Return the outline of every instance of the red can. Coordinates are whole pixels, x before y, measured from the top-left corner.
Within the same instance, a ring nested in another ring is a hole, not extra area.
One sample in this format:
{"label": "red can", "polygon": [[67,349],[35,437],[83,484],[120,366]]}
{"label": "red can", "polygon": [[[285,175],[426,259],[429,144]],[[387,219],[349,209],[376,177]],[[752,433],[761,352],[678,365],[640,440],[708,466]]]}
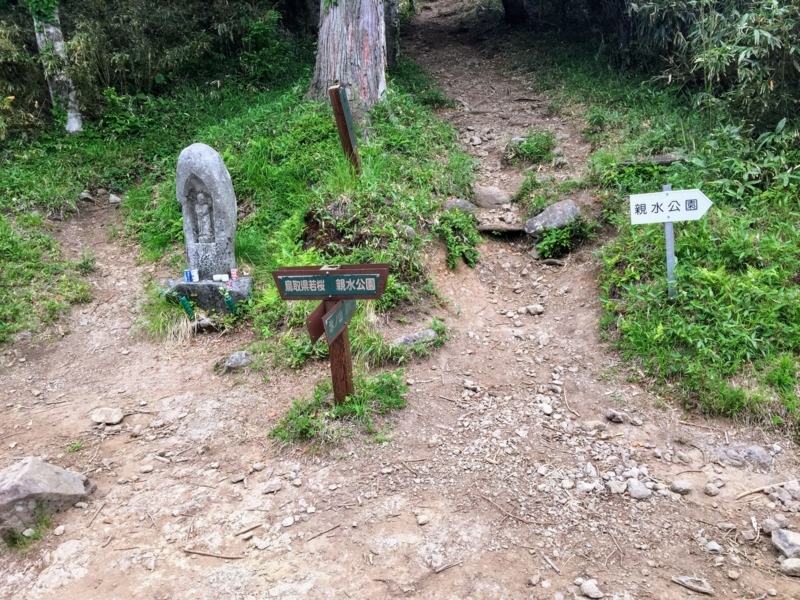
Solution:
{"label": "red can", "polygon": [[239,270],[235,268],[230,270],[230,277],[232,281],[237,281],[239,276],[238,271]]}

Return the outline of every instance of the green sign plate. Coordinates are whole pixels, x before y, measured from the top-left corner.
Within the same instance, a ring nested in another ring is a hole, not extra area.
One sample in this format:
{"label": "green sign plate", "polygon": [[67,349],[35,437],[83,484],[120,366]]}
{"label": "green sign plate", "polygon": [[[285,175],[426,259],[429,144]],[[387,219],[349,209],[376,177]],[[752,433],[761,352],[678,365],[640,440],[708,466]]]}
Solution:
{"label": "green sign plate", "polygon": [[329,343],[338,337],[350,321],[356,310],[357,305],[355,300],[346,300],[338,302],[323,318],[323,321],[327,338]]}
{"label": "green sign plate", "polygon": [[378,295],[380,275],[376,273],[325,275],[277,275],[278,283],[284,296],[288,298],[313,295],[322,298],[342,296],[358,296],[367,299]]}
{"label": "green sign plate", "polygon": [[388,278],[388,265],[376,264],[374,265],[348,265],[329,267],[283,267],[273,272],[275,283],[282,298],[286,300],[339,300],[352,299],[363,300],[378,299],[384,293]]}

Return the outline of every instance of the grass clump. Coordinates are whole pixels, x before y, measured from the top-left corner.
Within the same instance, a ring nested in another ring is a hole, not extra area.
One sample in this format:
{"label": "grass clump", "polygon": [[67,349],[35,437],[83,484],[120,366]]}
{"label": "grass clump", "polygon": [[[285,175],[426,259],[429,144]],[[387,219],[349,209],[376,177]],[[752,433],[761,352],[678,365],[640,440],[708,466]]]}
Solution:
{"label": "grass clump", "polygon": [[333,403],[332,382],[325,380],[317,385],[311,399],[295,400],[286,415],[269,434],[272,438],[287,442],[305,442],[312,441],[322,444],[334,443],[345,437],[350,437],[359,432],[372,436],[378,432],[375,422],[375,417],[403,408],[406,403],[403,396],[408,390],[403,381],[403,372],[399,370],[368,377],[360,374],[355,377],[355,393],[340,404]]}
{"label": "grass clump", "polygon": [[477,219],[472,215],[456,209],[451,209],[441,214],[431,230],[442,239],[447,249],[446,263],[449,268],[456,269],[461,258],[470,267],[474,267],[479,257],[479,253],[476,247],[482,239],[477,229]]}
{"label": "grass clump", "polygon": [[29,528],[33,530],[31,535],[25,536],[20,533],[11,532],[5,539],[6,544],[9,549],[20,551],[25,549],[30,546],[33,542],[40,540],[47,534],[52,525],[51,512],[45,507],[40,505],[36,508],[35,515],[35,523]]}
{"label": "grass clump", "polygon": [[595,236],[596,223],[588,221],[579,216],[563,228],[548,228],[542,232],[540,241],[535,245],[540,258],[558,258],[570,252],[579,245]]}
{"label": "grass clump", "polygon": [[71,444],[67,447],[67,451],[68,453],[72,453],[77,452],[83,449],[84,446],[82,442],[78,441]]}
{"label": "grass clump", "polygon": [[534,164],[551,161],[554,158],[552,153],[555,148],[555,133],[548,131],[537,131],[533,132],[529,132],[525,137],[518,141],[513,141],[508,144],[504,156],[505,160],[511,163],[515,163],[520,162]]}

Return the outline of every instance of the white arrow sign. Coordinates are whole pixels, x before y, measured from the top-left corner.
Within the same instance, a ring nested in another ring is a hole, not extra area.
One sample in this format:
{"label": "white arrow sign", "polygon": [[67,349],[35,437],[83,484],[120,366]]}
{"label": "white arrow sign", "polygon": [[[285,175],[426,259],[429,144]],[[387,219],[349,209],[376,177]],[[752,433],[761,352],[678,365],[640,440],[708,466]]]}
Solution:
{"label": "white arrow sign", "polygon": [[667,191],[656,193],[630,195],[630,206],[631,224],[641,224],[662,223],[695,220],[702,218],[713,204],[700,190],[694,189],[690,190]]}

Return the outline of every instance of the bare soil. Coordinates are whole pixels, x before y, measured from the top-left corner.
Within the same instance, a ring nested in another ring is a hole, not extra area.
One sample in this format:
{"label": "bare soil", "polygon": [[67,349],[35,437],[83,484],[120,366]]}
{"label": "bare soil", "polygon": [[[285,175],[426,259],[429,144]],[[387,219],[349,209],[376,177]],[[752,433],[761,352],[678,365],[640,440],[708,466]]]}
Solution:
{"label": "bare soil", "polygon": [[[328,451],[312,452],[305,446],[280,447],[266,436],[294,398],[310,392],[316,380],[329,376],[327,364],[315,363],[296,373],[272,369],[221,376],[213,372],[214,361],[251,343],[252,333],[196,336],[188,346],[164,347],[134,334],[145,282],[172,274],[139,262],[137,247],[109,238],[109,228],[120,223],[114,208],[87,206],[57,232],[65,252],[78,256],[90,247],[98,257],[93,303],[76,309],[59,327],[4,348],[0,368],[0,468],[28,455],[45,456],[58,465],[85,473],[99,486],[87,506],[53,516],[53,526],[65,525],[63,537],[51,533],[27,550],[0,555],[0,598],[123,599],[387,598],[392,597],[480,599],[581,597],[575,578],[595,578],[606,597],[680,599],[696,595],[670,580],[679,575],[703,577],[722,598],[800,597],[800,584],[778,573],[777,554],[763,533],[751,544],[738,535],[783,508],[761,492],[735,500],[744,491],[797,477],[799,457],[791,440],[735,422],[689,415],[636,383],[636,366],[623,362],[600,337],[596,247],[587,246],[569,256],[564,267],[545,266],[529,256],[529,241],[486,238],[477,269],[446,270],[441,248],[429,261],[437,287],[452,302],[439,310],[452,337],[435,355],[407,366],[409,407],[388,418],[390,442],[347,439]],[[538,125],[558,131],[570,166],[550,173],[556,177],[580,177],[589,153],[580,121],[548,116],[546,99],[531,94],[530,76],[512,70],[512,51],[491,55],[464,24],[464,7],[452,0],[424,3],[404,35],[404,51],[431,71],[459,107],[441,112],[468,138],[475,132],[487,141],[468,148],[481,160],[480,183],[514,191],[523,174],[500,160],[506,142]],[[663,490],[640,502],[609,491],[603,480],[638,468],[640,481],[658,487],[682,478],[695,488],[683,497]],[[731,450],[782,445],[767,468],[725,459]],[[119,406],[128,414],[120,427],[95,428],[87,416],[98,406]],[[424,325],[391,323],[380,325],[389,339]],[[604,419],[609,407],[625,413],[630,421],[616,425]],[[715,478],[725,482],[717,497],[705,496],[702,487]],[[519,314],[519,307],[542,303],[544,315]],[[706,551],[709,540],[725,548],[720,556]],[[279,479],[279,491],[265,495],[265,483]],[[593,200],[587,193],[575,199],[591,208]],[[799,526],[796,513],[786,512],[792,528]],[[76,441],[84,445],[77,453],[66,449]],[[736,531],[717,527],[732,522]]]}

